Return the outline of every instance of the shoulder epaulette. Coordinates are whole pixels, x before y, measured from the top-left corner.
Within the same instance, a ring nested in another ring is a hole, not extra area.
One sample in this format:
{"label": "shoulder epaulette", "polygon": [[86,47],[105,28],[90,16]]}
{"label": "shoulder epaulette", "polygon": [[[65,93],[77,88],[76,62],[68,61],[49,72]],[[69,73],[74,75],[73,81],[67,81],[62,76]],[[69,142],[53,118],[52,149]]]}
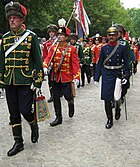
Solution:
{"label": "shoulder epaulette", "polygon": [[121,41],[120,39],[119,44],[125,46],[126,45],[126,41]]}
{"label": "shoulder epaulette", "polygon": [[4,37],[10,33],[10,31],[6,33],[1,37]]}

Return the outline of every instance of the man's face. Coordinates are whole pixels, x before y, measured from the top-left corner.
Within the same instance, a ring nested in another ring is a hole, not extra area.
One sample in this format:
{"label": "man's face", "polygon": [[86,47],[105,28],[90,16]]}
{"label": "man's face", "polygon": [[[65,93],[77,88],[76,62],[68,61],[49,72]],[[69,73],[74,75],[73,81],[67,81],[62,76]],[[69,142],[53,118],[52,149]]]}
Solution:
{"label": "man's face", "polygon": [[114,43],[116,40],[117,42],[118,34],[109,34],[108,37],[108,39],[110,43]]}
{"label": "man's face", "polygon": [[49,34],[50,38],[53,38],[56,34],[56,32],[52,31],[50,31]]}
{"label": "man's face", "polygon": [[73,46],[76,42],[76,40],[72,38],[70,41],[70,42]]}
{"label": "man's face", "polygon": [[9,16],[9,22],[10,28],[11,30],[16,31],[20,29],[24,21],[24,19],[17,16]]}
{"label": "man's face", "polygon": [[87,47],[88,42],[84,41],[83,42],[83,46],[86,47]]}
{"label": "man's face", "polygon": [[88,42],[90,46],[91,45],[94,43],[91,41]]}
{"label": "man's face", "polygon": [[59,34],[57,35],[58,39],[58,42],[64,42],[68,39],[67,38],[64,34]]}
{"label": "man's face", "polygon": [[122,32],[120,30],[118,33],[118,38],[122,38],[123,36]]}
{"label": "man's face", "polygon": [[95,44],[98,45],[100,42],[97,40],[95,40]]}

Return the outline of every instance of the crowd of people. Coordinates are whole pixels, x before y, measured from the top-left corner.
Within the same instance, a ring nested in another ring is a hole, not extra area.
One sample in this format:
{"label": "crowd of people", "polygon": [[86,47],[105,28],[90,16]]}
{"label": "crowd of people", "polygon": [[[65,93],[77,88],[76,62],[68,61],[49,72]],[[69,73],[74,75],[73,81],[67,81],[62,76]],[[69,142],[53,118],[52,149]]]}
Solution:
{"label": "crowd of people", "polygon": [[[50,126],[56,126],[63,123],[61,100],[62,95],[68,103],[69,117],[72,118],[75,112],[74,102],[75,92],[74,88],[84,88],[85,82],[90,83],[92,79],[96,87],[102,75],[101,94],[101,99],[104,100],[104,104],[107,120],[105,127],[106,129],[110,129],[113,125],[113,119],[112,108],[115,107],[115,119],[119,120],[121,113],[121,103],[123,103],[128,88],[130,88],[130,77],[137,72],[137,65],[139,60],[140,46],[140,42],[137,38],[133,39],[127,38],[125,28],[120,24],[112,25],[107,31],[107,36],[102,36],[99,34],[89,37],[80,38],[62,23],[65,20],[58,20],[59,25],[52,24],[48,25],[47,29],[48,31],[49,39],[42,38],[40,44],[35,33],[27,29],[24,24],[27,14],[26,8],[18,2],[10,2],[5,7],[5,13],[10,25],[10,31],[2,36],[1,42],[0,63],[0,87],[1,89],[0,98],[4,98],[4,91],[5,91],[10,117],[10,122],[15,142],[12,148],[8,151],[7,155],[12,156],[23,150],[24,148],[22,133],[21,114],[31,127],[31,142],[34,143],[38,142],[39,135],[38,124],[32,111],[32,106],[34,99],[34,94],[40,91],[44,77],[46,74],[50,93],[50,97],[47,102],[53,102],[56,117],[54,121],[50,123]],[[120,90],[116,88],[121,82],[121,94],[117,94]]]}

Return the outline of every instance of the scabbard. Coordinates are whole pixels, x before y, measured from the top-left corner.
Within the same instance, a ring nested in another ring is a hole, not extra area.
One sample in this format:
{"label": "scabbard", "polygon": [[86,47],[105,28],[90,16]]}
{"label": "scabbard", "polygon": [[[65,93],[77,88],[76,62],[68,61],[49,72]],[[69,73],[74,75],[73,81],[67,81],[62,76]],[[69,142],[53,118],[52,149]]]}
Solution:
{"label": "scabbard", "polygon": [[127,109],[126,100],[126,96],[124,97],[125,103],[125,115],[127,121]]}

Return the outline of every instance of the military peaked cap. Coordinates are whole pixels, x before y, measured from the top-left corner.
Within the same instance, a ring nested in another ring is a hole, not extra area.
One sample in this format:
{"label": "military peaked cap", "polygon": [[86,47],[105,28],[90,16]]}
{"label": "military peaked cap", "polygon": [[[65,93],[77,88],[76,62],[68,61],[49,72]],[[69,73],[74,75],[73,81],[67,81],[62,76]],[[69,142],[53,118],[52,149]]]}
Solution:
{"label": "military peaked cap", "polygon": [[54,24],[51,24],[47,26],[48,33],[51,32],[57,32],[58,31],[58,27]]}
{"label": "military peaked cap", "polygon": [[113,27],[110,27],[107,31],[108,34],[118,34],[118,29],[116,27],[112,26]]}

